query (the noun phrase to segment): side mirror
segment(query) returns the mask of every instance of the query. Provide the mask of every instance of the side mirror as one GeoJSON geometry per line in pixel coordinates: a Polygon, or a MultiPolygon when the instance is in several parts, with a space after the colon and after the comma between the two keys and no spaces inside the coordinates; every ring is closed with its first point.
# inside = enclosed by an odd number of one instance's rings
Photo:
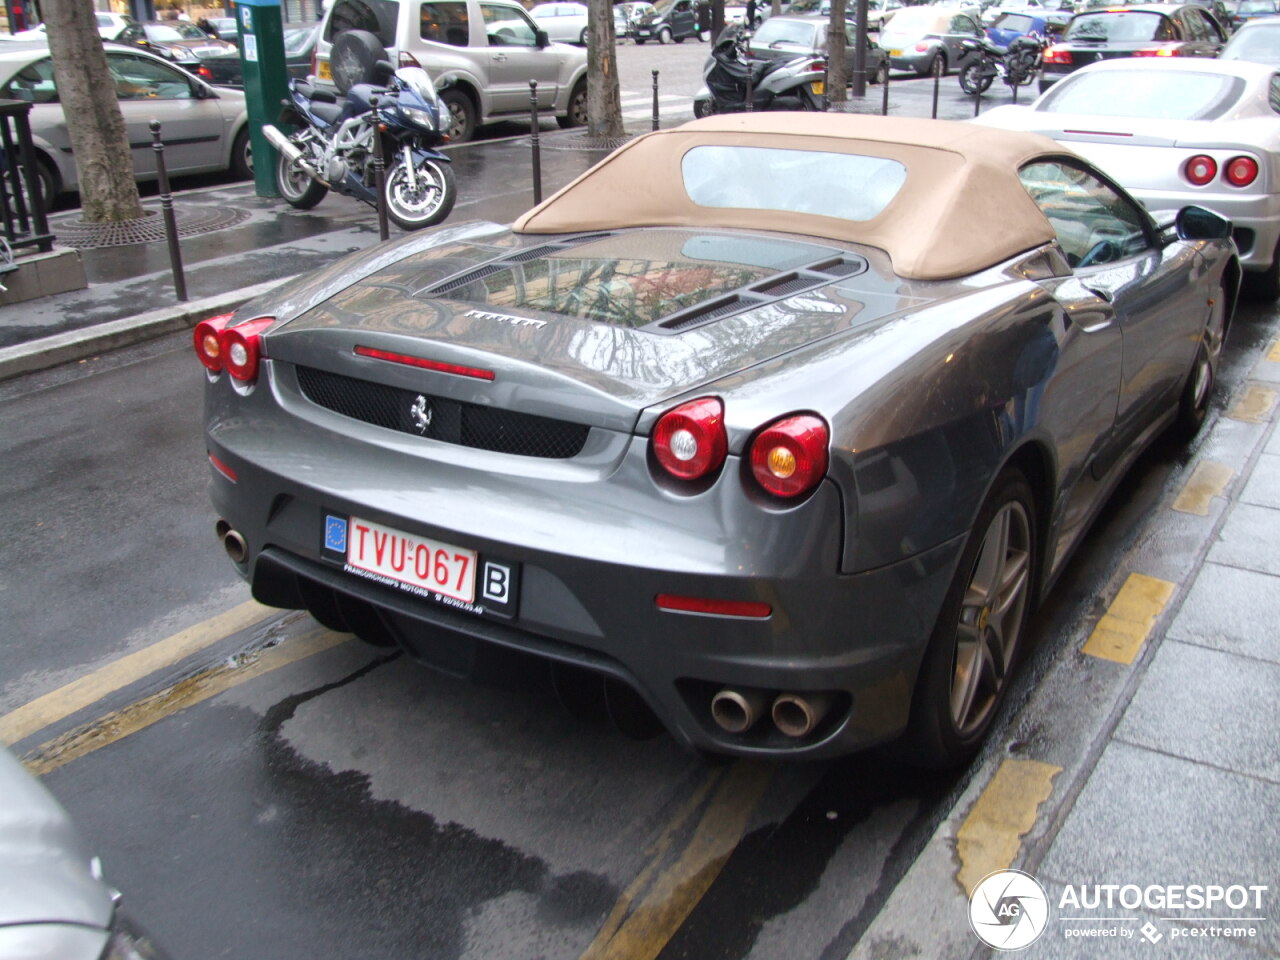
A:
{"type": "Polygon", "coordinates": [[[1196,205],[1190,205],[1179,210],[1175,219],[1175,226],[1178,237],[1183,240],[1197,240],[1226,239],[1232,237],[1232,222],[1218,213],[1196,205]]]}
{"type": "Polygon", "coordinates": [[[542,29],[535,29],[535,44],[537,48],[541,49],[549,46],[550,41],[547,32],[542,29]]]}

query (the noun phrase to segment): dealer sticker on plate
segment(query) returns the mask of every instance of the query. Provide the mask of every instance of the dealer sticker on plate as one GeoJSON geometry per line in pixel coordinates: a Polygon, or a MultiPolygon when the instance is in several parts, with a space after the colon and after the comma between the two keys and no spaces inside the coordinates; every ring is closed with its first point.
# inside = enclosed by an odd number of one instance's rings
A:
{"type": "Polygon", "coordinates": [[[476,613],[490,612],[509,617],[514,615],[518,573],[517,565],[483,559],[473,550],[434,540],[354,516],[349,517],[330,513],[325,515],[323,545],[326,556],[340,562],[347,572],[429,599],[476,613]],[[483,596],[477,597],[478,584],[483,596]]]}

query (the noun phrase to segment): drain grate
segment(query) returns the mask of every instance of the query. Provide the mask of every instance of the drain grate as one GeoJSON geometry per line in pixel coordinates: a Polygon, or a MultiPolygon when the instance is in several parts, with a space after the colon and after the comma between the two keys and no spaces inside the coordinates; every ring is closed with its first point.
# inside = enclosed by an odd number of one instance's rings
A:
{"type": "Polygon", "coordinates": [[[630,141],[634,136],[626,136],[619,138],[612,138],[594,137],[587,134],[573,134],[554,136],[540,136],[540,142],[543,149],[565,151],[575,151],[616,150],[630,141]]]}
{"type": "MultiPolygon", "coordinates": [[[[145,210],[144,216],[133,220],[110,223],[89,223],[82,220],[56,221],[49,226],[59,244],[79,249],[99,248],[162,241],[166,240],[164,220],[160,209],[145,210]]],[[[248,218],[250,212],[232,207],[200,207],[174,209],[178,236],[185,237],[206,233],[234,226],[248,218]]]]}

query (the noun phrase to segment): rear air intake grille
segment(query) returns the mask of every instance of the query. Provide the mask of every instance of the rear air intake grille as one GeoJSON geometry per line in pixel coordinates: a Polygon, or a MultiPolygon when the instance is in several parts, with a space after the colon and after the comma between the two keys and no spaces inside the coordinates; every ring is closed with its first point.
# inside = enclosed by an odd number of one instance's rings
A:
{"type": "Polygon", "coordinates": [[[553,459],[566,459],[576,456],[584,446],[589,428],[583,425],[522,413],[420,394],[414,391],[380,384],[306,367],[296,367],[301,392],[308,400],[334,412],[372,425],[448,443],[513,455],[553,459]],[[429,416],[425,429],[419,429],[417,422],[429,416]],[[417,418],[412,411],[416,405],[421,411],[417,418]]]}

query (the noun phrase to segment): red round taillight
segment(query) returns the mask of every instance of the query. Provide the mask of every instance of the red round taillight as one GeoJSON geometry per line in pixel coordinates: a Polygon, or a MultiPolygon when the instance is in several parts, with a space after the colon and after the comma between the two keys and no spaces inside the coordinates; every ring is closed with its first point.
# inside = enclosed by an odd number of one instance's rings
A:
{"type": "Polygon", "coordinates": [[[1043,58],[1043,62],[1047,63],[1069,65],[1073,63],[1071,51],[1066,49],[1055,46],[1051,46],[1044,51],[1043,58]]]}
{"type": "Polygon", "coordinates": [[[243,382],[250,382],[257,378],[259,363],[262,354],[261,333],[275,322],[275,317],[260,317],[223,330],[221,337],[221,349],[224,367],[233,378],[243,382]]]}
{"type": "Polygon", "coordinates": [[[1248,156],[1237,156],[1228,161],[1225,170],[1225,177],[1230,184],[1237,187],[1244,187],[1254,182],[1259,173],[1259,166],[1253,158],[1248,156]]]}
{"type": "Polygon", "coordinates": [[[229,313],[208,318],[195,326],[193,333],[194,348],[200,362],[213,373],[220,373],[224,365],[221,343],[222,332],[233,315],[229,313]]]}
{"type": "Polygon", "coordinates": [[[810,492],[827,473],[829,433],[826,423],[814,414],[799,414],[775,422],[760,432],[751,445],[750,460],[753,475],[766,491],[780,497],[793,498],[810,492]]]}
{"type": "Polygon", "coordinates": [[[699,479],[720,468],[725,459],[727,451],[727,437],[724,426],[722,402],[718,398],[706,397],[686,403],[664,414],[655,425],[652,438],[653,454],[662,468],[675,477],[687,480],[699,479]]]}
{"type": "Polygon", "coordinates": [[[1211,182],[1217,174],[1218,169],[1216,161],[1212,157],[1205,155],[1197,155],[1188,160],[1184,168],[1184,174],[1190,183],[1197,186],[1203,186],[1211,182]]]}

